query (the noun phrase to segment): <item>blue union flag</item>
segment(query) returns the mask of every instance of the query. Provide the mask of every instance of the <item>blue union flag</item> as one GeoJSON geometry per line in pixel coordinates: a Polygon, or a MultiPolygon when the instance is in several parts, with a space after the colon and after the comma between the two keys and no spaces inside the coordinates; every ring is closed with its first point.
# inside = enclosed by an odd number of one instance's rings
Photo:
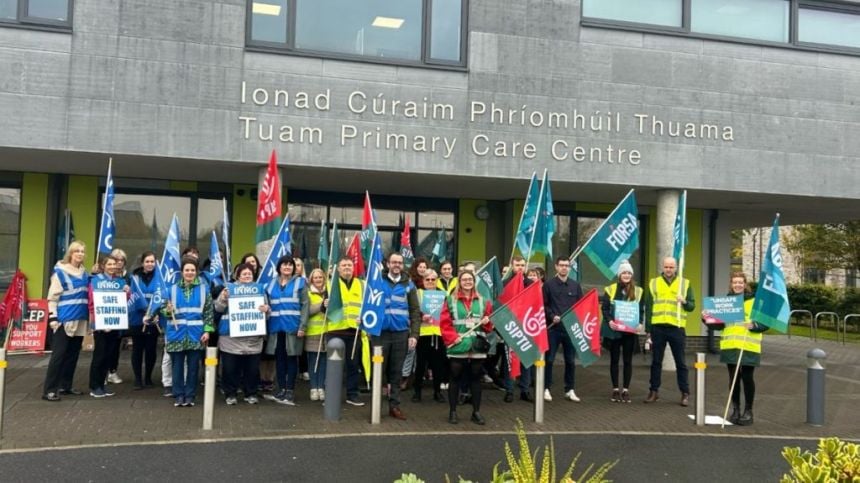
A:
{"type": "Polygon", "coordinates": [[[607,279],[611,279],[615,277],[618,268],[622,261],[627,260],[639,247],[639,240],[638,209],[634,192],[632,189],[610,214],[604,222],[591,237],[582,250],[607,279]]]}
{"type": "Polygon", "coordinates": [[[367,277],[363,297],[362,309],[360,314],[361,328],[370,335],[377,336],[382,332],[382,324],[385,314],[385,302],[383,272],[383,261],[382,248],[379,234],[375,233],[367,268],[367,277]]]}

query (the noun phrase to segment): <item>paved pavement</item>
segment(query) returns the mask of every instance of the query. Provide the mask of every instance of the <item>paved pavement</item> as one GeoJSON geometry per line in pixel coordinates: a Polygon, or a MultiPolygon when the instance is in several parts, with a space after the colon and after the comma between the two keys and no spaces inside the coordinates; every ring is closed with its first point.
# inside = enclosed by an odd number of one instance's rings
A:
{"type": "MultiPolygon", "coordinates": [[[[295,438],[273,441],[236,441],[200,444],[148,445],[0,454],[4,482],[61,481],[288,481],[292,483],[340,481],[361,482],[391,482],[404,473],[414,473],[429,482],[445,481],[445,475],[458,482],[458,476],[477,481],[488,481],[494,465],[503,458],[506,440],[518,452],[516,441],[511,435],[445,434],[425,436],[387,435],[383,437],[350,436],[321,439],[295,438]]],[[[573,475],[580,476],[590,464],[618,461],[607,477],[615,481],[715,481],[750,482],[777,481],[789,468],[779,455],[786,441],[770,439],[706,438],[695,436],[675,436],[663,437],[623,435],[555,435],[553,439],[559,475],[563,474],[577,452],[583,452],[573,475]]],[[[549,437],[530,437],[532,451],[547,444],[549,437]]],[[[815,442],[803,441],[799,445],[809,449],[815,442]]]]}
{"type": "MultiPolygon", "coordinates": [[[[171,400],[161,397],[161,388],[132,391],[128,352],[123,352],[120,374],[128,382],[113,386],[117,396],[98,400],[87,396],[67,397],[55,404],[39,399],[48,356],[13,355],[9,364],[1,450],[89,445],[112,445],[150,442],[268,438],[274,440],[304,435],[316,436],[463,434],[511,434],[516,418],[523,420],[529,433],[646,435],[733,435],[787,438],[794,441],[831,435],[860,440],[860,346],[842,346],[832,342],[812,342],[808,339],[767,336],[764,345],[764,365],[756,371],[757,390],[755,424],[749,427],[696,427],[688,417],[695,409],[679,407],[673,374],[665,373],[661,401],[650,406],[640,403],[647,392],[648,366],[643,355],[636,355],[632,389],[634,403],[625,405],[609,402],[610,386],[606,358],[590,368],[576,367],[576,389],[583,402],[578,404],[562,400],[561,387],[554,387],[555,401],[546,404],[545,424],[533,423],[533,405],[518,400],[507,405],[502,399],[505,394],[486,385],[483,412],[488,425],[480,427],[468,422],[469,409],[462,407],[460,425],[447,424],[447,405],[433,402],[411,403],[407,392],[402,407],[409,420],[396,422],[385,414],[380,425],[370,425],[370,404],[362,408],[344,406],[341,422],[324,422],[321,404],[309,401],[306,383],[300,382],[297,407],[287,407],[265,402],[257,406],[226,406],[219,396],[215,409],[215,430],[202,431],[202,404],[194,408],[173,408],[171,400]],[[806,351],[814,346],[828,352],[826,426],[818,428],[805,425],[806,351]]],[[[707,414],[721,414],[727,391],[727,372],[716,356],[708,356],[707,414]]],[[[77,388],[84,389],[89,363],[88,353],[81,356],[76,379],[77,388]]],[[[556,377],[561,378],[563,368],[557,367],[556,377]]],[[[695,379],[691,371],[691,387],[695,379]]]]}

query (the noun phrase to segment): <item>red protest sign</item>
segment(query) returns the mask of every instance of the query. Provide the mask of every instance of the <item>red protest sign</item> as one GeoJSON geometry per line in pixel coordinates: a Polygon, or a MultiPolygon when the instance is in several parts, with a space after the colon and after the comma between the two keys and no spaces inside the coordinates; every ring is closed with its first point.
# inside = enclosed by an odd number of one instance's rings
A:
{"type": "Polygon", "coordinates": [[[28,300],[27,307],[27,311],[20,326],[16,324],[13,327],[9,342],[8,349],[11,351],[44,351],[48,324],[48,302],[44,299],[39,299],[35,300],[28,300]]]}

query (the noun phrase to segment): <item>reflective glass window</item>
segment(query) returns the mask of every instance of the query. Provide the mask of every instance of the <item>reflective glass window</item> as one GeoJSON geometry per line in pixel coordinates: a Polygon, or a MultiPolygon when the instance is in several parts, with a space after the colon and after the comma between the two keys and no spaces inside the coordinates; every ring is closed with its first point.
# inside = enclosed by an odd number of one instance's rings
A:
{"type": "Polygon", "coordinates": [[[694,32],[787,43],[789,39],[789,10],[790,2],[786,0],[691,0],[691,30],[694,32]]]}
{"type": "Polygon", "coordinates": [[[69,9],[69,0],[27,0],[27,13],[28,17],[34,17],[49,20],[64,22],[68,21],[69,9]]]}
{"type": "MultiPolygon", "coordinates": [[[[114,247],[123,249],[127,253],[132,266],[136,266],[136,262],[142,252],[148,250],[154,251],[160,261],[164,248],[164,244],[174,212],[178,216],[180,228],[180,244],[182,250],[189,244],[189,225],[191,209],[191,201],[189,197],[173,196],[126,194],[116,193],[114,203],[114,213],[116,225],[114,247]]],[[[201,250],[202,258],[209,254],[201,250]]]]}
{"type": "Polygon", "coordinates": [[[835,45],[860,48],[860,14],[802,8],[799,11],[798,41],[805,42],[835,45]]]}
{"type": "Polygon", "coordinates": [[[674,27],[682,27],[682,0],[651,0],[647,1],[637,0],[583,0],[583,17],[604,19],[674,27]]]}
{"type": "Polygon", "coordinates": [[[13,188],[0,188],[0,286],[5,287],[9,285],[18,265],[20,208],[20,190],[13,188]]]}
{"type": "Polygon", "coordinates": [[[462,0],[433,0],[431,10],[430,59],[457,62],[461,61],[461,46],[462,0]]]}
{"type": "Polygon", "coordinates": [[[285,44],[287,41],[287,31],[288,11],[287,0],[263,0],[255,1],[251,0],[251,40],[285,44]]]}
{"type": "Polygon", "coordinates": [[[422,16],[422,0],[400,0],[395,2],[387,0],[296,0],[295,47],[299,49],[371,57],[412,60],[421,60],[422,16]]]}
{"type": "Polygon", "coordinates": [[[223,262],[224,252],[223,242],[221,233],[223,220],[223,202],[219,199],[198,199],[197,204],[197,212],[196,245],[200,254],[200,260],[204,261],[209,258],[212,232],[214,231],[217,239],[223,262]]]}
{"type": "Polygon", "coordinates": [[[17,19],[17,0],[0,0],[0,19],[9,19],[13,20],[17,19]]]}

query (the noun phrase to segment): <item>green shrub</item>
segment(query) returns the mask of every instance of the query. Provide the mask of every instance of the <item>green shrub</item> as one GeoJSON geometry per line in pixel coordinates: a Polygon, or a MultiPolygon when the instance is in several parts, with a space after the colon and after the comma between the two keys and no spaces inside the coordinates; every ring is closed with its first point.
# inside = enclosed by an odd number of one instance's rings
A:
{"type": "Polygon", "coordinates": [[[782,452],[782,456],[791,465],[791,473],[783,475],[780,483],[805,483],[856,482],[860,481],[860,445],[841,441],[837,438],[825,438],[820,440],[815,454],[808,451],[803,452],[797,447],[785,447],[782,452]]]}
{"type": "Polygon", "coordinates": [[[849,314],[860,314],[860,289],[854,288],[847,288],[842,291],[842,296],[836,310],[840,315],[842,317],[849,314]]]}
{"type": "Polygon", "coordinates": [[[838,289],[822,285],[812,284],[802,284],[788,286],[788,293],[790,305],[793,309],[803,309],[811,311],[813,313],[836,311],[840,300],[840,294],[838,289]]]}

